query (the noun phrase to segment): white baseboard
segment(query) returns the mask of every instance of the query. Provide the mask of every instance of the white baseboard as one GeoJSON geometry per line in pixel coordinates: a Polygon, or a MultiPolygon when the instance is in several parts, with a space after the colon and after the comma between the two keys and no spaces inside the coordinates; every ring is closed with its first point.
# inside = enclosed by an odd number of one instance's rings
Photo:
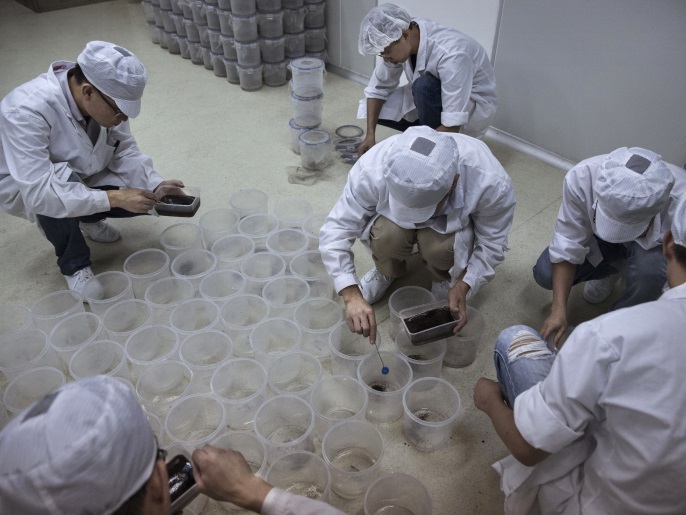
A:
{"type": "Polygon", "coordinates": [[[560,156],[500,130],[490,126],[487,132],[486,137],[537,159],[554,167],[567,171],[570,169],[577,164],[560,156]]]}

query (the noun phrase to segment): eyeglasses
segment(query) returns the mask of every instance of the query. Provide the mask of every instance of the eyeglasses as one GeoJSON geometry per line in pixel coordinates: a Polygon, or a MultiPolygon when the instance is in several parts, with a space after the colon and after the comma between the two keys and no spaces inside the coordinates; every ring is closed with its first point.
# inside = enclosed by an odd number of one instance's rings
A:
{"type": "Polygon", "coordinates": [[[124,117],[126,116],[122,111],[118,109],[116,105],[107,100],[107,99],[103,94],[102,92],[101,92],[91,84],[91,85],[96,92],[100,95],[103,100],[114,112],[116,117],[124,117]]]}

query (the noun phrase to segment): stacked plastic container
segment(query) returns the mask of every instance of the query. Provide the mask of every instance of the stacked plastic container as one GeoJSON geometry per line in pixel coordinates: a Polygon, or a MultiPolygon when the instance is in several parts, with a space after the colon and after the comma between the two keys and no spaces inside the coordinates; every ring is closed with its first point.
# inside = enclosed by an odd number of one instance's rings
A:
{"type": "Polygon", "coordinates": [[[213,71],[216,76],[225,77],[229,83],[239,84],[244,91],[258,91],[264,84],[275,87],[285,85],[288,80],[288,62],[306,55],[324,60],[326,55],[325,1],[313,2],[302,0],[143,0],[143,8],[152,41],[171,52],[213,71]]]}

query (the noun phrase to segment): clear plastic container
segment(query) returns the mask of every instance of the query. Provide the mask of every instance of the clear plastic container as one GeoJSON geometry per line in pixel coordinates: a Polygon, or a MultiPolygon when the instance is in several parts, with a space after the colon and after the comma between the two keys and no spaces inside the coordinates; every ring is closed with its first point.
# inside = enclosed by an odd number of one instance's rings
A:
{"type": "Polygon", "coordinates": [[[290,34],[303,32],[305,28],[304,24],[307,13],[307,9],[304,7],[300,7],[296,8],[283,8],[283,31],[290,34]]]}
{"type": "Polygon", "coordinates": [[[220,30],[223,35],[233,37],[234,35],[232,16],[231,11],[227,10],[218,9],[217,13],[219,20],[220,30]]]}
{"type": "Polygon", "coordinates": [[[184,251],[180,254],[172,261],[171,268],[172,276],[189,280],[197,293],[200,284],[202,280],[216,269],[217,263],[217,257],[210,251],[202,249],[192,249],[184,251]]]}
{"type": "Polygon", "coordinates": [[[302,57],[293,60],[290,64],[290,68],[292,73],[292,89],[294,94],[299,97],[304,98],[317,97],[324,93],[324,83],[325,63],[320,59],[309,57],[302,57]]]}
{"type": "Polygon", "coordinates": [[[204,213],[199,220],[199,224],[203,234],[206,249],[211,249],[213,244],[222,237],[237,233],[237,228],[240,217],[234,211],[229,208],[215,208],[204,213]]]}
{"type": "Polygon", "coordinates": [[[245,278],[239,271],[227,269],[216,270],[205,277],[200,284],[199,288],[199,292],[202,297],[213,302],[218,305],[221,309],[228,299],[245,291],[245,278]]]}
{"type": "Polygon", "coordinates": [[[129,336],[138,329],[152,323],[152,307],[144,301],[136,299],[128,299],[119,302],[107,309],[102,318],[104,328],[109,338],[121,344],[125,344],[129,336]]]}
{"type": "Polygon", "coordinates": [[[56,325],[51,332],[48,339],[50,345],[62,362],[65,372],[68,368],[70,357],[80,348],[104,336],[104,328],[102,320],[96,313],[83,312],[81,313],[76,313],[66,318],[56,325]]]}
{"type": "Polygon", "coordinates": [[[264,191],[257,189],[241,189],[231,194],[229,198],[229,204],[232,209],[239,214],[241,218],[256,214],[268,214],[268,196],[264,191]]]}
{"type": "Polygon", "coordinates": [[[300,348],[302,336],[300,331],[296,324],[292,321],[284,318],[267,318],[258,324],[252,331],[249,338],[251,347],[254,355],[254,359],[264,366],[267,371],[274,361],[279,357],[285,354],[296,350],[300,348]]]}
{"type": "Polygon", "coordinates": [[[134,252],[125,261],[123,265],[123,271],[128,275],[131,280],[134,297],[140,299],[144,299],[145,291],[149,285],[157,280],[171,275],[170,268],[170,259],[169,255],[160,249],[149,248],[134,252]]]}
{"type": "Polygon", "coordinates": [[[239,66],[247,68],[251,68],[259,66],[261,64],[260,49],[260,45],[259,41],[243,42],[235,41],[235,45],[238,63],[239,66]]]}
{"type": "Polygon", "coordinates": [[[300,229],[304,221],[312,214],[313,210],[312,206],[306,199],[291,197],[286,197],[276,201],[273,210],[274,214],[278,220],[280,228],[295,228],[300,229]]]}
{"type": "Polygon", "coordinates": [[[202,332],[216,328],[219,324],[221,319],[220,314],[220,309],[215,303],[203,298],[197,298],[185,301],[176,306],[170,315],[170,326],[181,335],[190,335],[202,332]]]}
{"type": "Polygon", "coordinates": [[[199,25],[207,25],[206,10],[205,12],[206,4],[201,0],[190,0],[190,4],[192,12],[194,22],[199,25]]]}
{"type": "Polygon", "coordinates": [[[297,495],[303,495],[318,501],[328,502],[330,493],[331,481],[331,476],[323,459],[311,452],[305,451],[297,451],[282,456],[274,461],[267,471],[266,481],[276,487],[297,495]]]}
{"type": "Polygon", "coordinates": [[[305,53],[305,35],[304,30],[303,32],[291,34],[285,34],[285,57],[293,59],[303,57],[305,53]]]}
{"type": "Polygon", "coordinates": [[[365,388],[358,380],[351,376],[331,375],[320,379],[314,386],[311,396],[311,404],[315,413],[315,434],[321,442],[329,430],[343,420],[364,420],[368,401],[368,396],[365,388]]]}
{"type": "Polygon", "coordinates": [[[241,272],[246,280],[246,293],[261,296],[264,286],[271,280],[285,274],[286,270],[286,262],[282,257],[268,252],[258,252],[243,261],[241,268],[241,272]]]}
{"type": "MultiPolygon", "coordinates": [[[[313,128],[321,124],[323,109],[323,94],[311,97],[301,97],[292,92],[291,95],[291,101],[294,123],[300,127],[313,128]]],[[[323,143],[328,142],[330,147],[330,137],[326,131],[317,130],[317,138],[310,142],[321,145],[323,143]],[[324,138],[325,134],[328,139],[324,138]]],[[[300,134],[299,138],[301,153],[303,137],[311,131],[307,131],[300,134]]]]}
{"type": "Polygon", "coordinates": [[[145,410],[160,417],[164,417],[173,403],[177,400],[189,394],[193,379],[192,371],[188,366],[178,361],[171,361],[167,360],[153,365],[143,372],[136,384],[136,393],[145,410]]]}
{"type": "Polygon", "coordinates": [[[403,414],[402,395],[413,378],[411,368],[408,362],[399,354],[381,351],[380,357],[375,354],[366,356],[360,363],[357,373],[357,378],[364,385],[369,397],[366,418],[373,422],[391,422],[401,418],[403,414]],[[387,374],[382,374],[382,363],[389,369],[387,374]]]}
{"type": "Polygon", "coordinates": [[[318,3],[311,3],[306,6],[306,15],[304,21],[304,29],[312,29],[325,27],[326,21],[325,13],[326,5],[326,1],[322,1],[318,3]]]}
{"type": "Polygon", "coordinates": [[[224,58],[224,64],[226,69],[227,77],[227,81],[231,84],[240,84],[240,78],[238,73],[237,64],[237,60],[230,59],[224,58]]]}
{"type": "Polygon", "coordinates": [[[153,319],[155,323],[166,325],[169,323],[169,319],[171,312],[177,305],[186,300],[192,299],[195,293],[195,289],[192,283],[186,279],[182,279],[174,277],[167,277],[156,281],[150,284],[146,290],[144,297],[146,302],[150,305],[153,311],[153,319]]]}
{"type": "Polygon", "coordinates": [[[189,452],[206,444],[218,437],[225,428],[226,415],[222,402],[210,395],[204,394],[194,394],[180,399],[173,404],[166,415],[164,423],[165,434],[168,441],[179,444],[189,452]]]}
{"type": "MultiPolygon", "coordinates": [[[[212,54],[209,48],[204,46],[201,49],[203,60],[203,64],[206,69],[210,70],[214,70],[214,68],[212,60],[212,54]]],[[[201,34],[201,39],[202,37],[202,32],[201,34]]]]}
{"type": "Polygon", "coordinates": [[[467,306],[467,317],[468,321],[464,328],[457,334],[446,339],[447,345],[447,352],[444,359],[444,365],[453,368],[460,368],[470,365],[476,358],[478,348],[485,326],[485,322],[483,317],[480,312],[471,306],[467,306]]]}
{"type": "Polygon", "coordinates": [[[237,55],[234,38],[230,36],[221,35],[220,39],[222,47],[223,54],[226,59],[237,61],[237,55]]]}
{"type": "Polygon", "coordinates": [[[309,243],[309,238],[299,229],[281,229],[268,237],[266,241],[267,250],[271,253],[282,257],[286,263],[287,271],[290,262],[295,255],[307,250],[309,243]]]}
{"type": "Polygon", "coordinates": [[[183,23],[185,28],[186,36],[189,43],[200,43],[200,36],[199,32],[198,27],[192,20],[184,19],[183,23]]]}
{"type": "Polygon", "coordinates": [[[285,58],[285,37],[281,36],[282,37],[271,38],[261,37],[260,41],[262,61],[265,63],[276,63],[276,64],[284,62],[285,58]]]}
{"type": "Polygon", "coordinates": [[[346,322],[342,321],[334,329],[331,333],[329,339],[329,343],[331,354],[331,366],[332,374],[339,375],[349,376],[357,379],[357,370],[362,360],[372,353],[376,354],[376,347],[370,344],[368,338],[362,336],[349,330],[346,322]]]}
{"type": "Polygon", "coordinates": [[[255,91],[261,89],[263,84],[262,70],[262,66],[246,67],[237,64],[237,69],[239,77],[240,88],[246,91],[255,91]]]}
{"type": "Polygon", "coordinates": [[[269,313],[269,308],[265,300],[258,296],[247,294],[239,294],[228,299],[221,310],[221,322],[225,332],[231,337],[234,345],[234,356],[252,357],[253,355],[249,338],[252,331],[260,322],[268,317],[269,313]]]}
{"type": "Polygon", "coordinates": [[[212,394],[225,405],[227,427],[234,430],[252,430],[255,416],[257,409],[263,404],[266,397],[267,383],[267,373],[263,366],[255,360],[244,358],[228,360],[216,370],[211,378],[210,385],[212,394]]]}
{"type": "Polygon", "coordinates": [[[424,377],[440,377],[441,375],[443,361],[447,351],[447,344],[446,340],[439,340],[422,345],[416,346],[411,343],[407,334],[403,331],[398,334],[395,339],[396,350],[406,358],[413,371],[413,378],[418,379],[424,377]]]}
{"type": "Polygon", "coordinates": [[[321,229],[325,222],[330,212],[319,211],[321,212],[314,213],[305,219],[301,227],[303,232],[309,237],[309,250],[318,251],[319,245],[319,238],[321,229]]]}
{"type": "Polygon", "coordinates": [[[206,12],[207,24],[209,29],[219,31],[221,27],[219,19],[219,15],[218,10],[215,6],[206,5],[206,12]]]}
{"type": "Polygon", "coordinates": [[[216,30],[208,29],[207,33],[211,52],[215,54],[223,54],[222,35],[220,31],[216,30]]]}
{"type": "MultiPolygon", "coordinates": [[[[264,445],[252,432],[244,431],[231,431],[220,436],[211,442],[211,446],[223,449],[231,449],[241,453],[255,475],[262,478],[266,476],[267,465],[266,458],[266,449],[264,445]]],[[[222,503],[223,506],[231,503],[222,503]]]]}
{"type": "Polygon", "coordinates": [[[268,369],[268,382],[271,389],[276,395],[285,394],[285,393],[296,395],[308,401],[315,386],[321,377],[322,371],[321,363],[316,357],[308,353],[300,351],[290,351],[276,358],[268,369]]]}
{"type": "Polygon", "coordinates": [[[156,27],[156,30],[158,34],[158,38],[159,44],[162,49],[166,49],[168,48],[167,37],[167,32],[165,32],[163,27],[156,27]]]}
{"type": "Polygon", "coordinates": [[[171,327],[154,324],[139,329],[130,335],[124,346],[125,355],[130,367],[131,377],[136,380],[148,369],[153,366],[166,361],[178,359],[179,336],[171,327]]]}
{"type": "Polygon", "coordinates": [[[182,15],[183,11],[180,5],[180,0],[170,0],[171,9],[174,14],[177,15],[182,15]]]}
{"type": "Polygon", "coordinates": [[[390,514],[395,513],[402,514],[413,514],[432,515],[432,504],[431,497],[425,486],[416,478],[400,472],[394,472],[378,478],[371,484],[364,497],[364,515],[390,514]]]}
{"type": "Polygon", "coordinates": [[[163,29],[164,25],[162,17],[162,10],[158,7],[153,6],[153,14],[155,27],[158,29],[163,29]]]}
{"type": "Polygon", "coordinates": [[[418,286],[405,286],[398,289],[392,293],[389,299],[388,304],[390,315],[390,338],[394,340],[403,329],[403,324],[399,314],[403,310],[436,302],[435,297],[430,291],[418,286]]]}
{"type": "Polygon", "coordinates": [[[239,270],[243,260],[253,255],[255,248],[255,244],[252,238],[238,234],[222,237],[213,244],[212,249],[213,254],[217,257],[217,269],[230,269],[239,270]]]}
{"type": "Polygon", "coordinates": [[[303,167],[309,170],[321,171],[327,167],[331,161],[332,148],[330,135],[326,131],[320,130],[311,130],[302,133],[299,137],[301,159],[301,163],[303,167]]]}
{"type": "Polygon", "coordinates": [[[61,291],[52,292],[41,297],[32,304],[30,310],[34,325],[39,329],[47,333],[49,333],[58,322],[75,313],[85,311],[83,304],[84,300],[80,294],[71,290],[59,290],[61,291]]]}
{"type": "Polygon", "coordinates": [[[229,336],[217,330],[209,330],[186,337],[179,346],[179,356],[181,361],[192,369],[194,376],[194,391],[205,393],[210,392],[210,380],[215,370],[233,357],[233,345],[229,336]]]}
{"type": "Polygon", "coordinates": [[[108,271],[96,275],[92,278],[88,280],[84,287],[84,297],[88,303],[92,313],[102,316],[109,307],[123,300],[134,298],[132,282],[129,276],[123,272],[115,271],[108,271]]]}
{"type": "Polygon", "coordinates": [[[257,17],[255,14],[247,15],[239,15],[232,11],[231,17],[234,37],[236,42],[250,42],[258,40],[257,17]]]}
{"type": "Polygon", "coordinates": [[[257,0],[256,5],[258,11],[277,11],[281,10],[282,6],[281,0],[257,0]]]}
{"type": "Polygon", "coordinates": [[[326,50],[326,44],[327,40],[326,35],[326,28],[311,28],[305,30],[305,50],[307,53],[314,52],[320,52],[326,50]]]}
{"type": "Polygon", "coordinates": [[[175,33],[175,26],[174,21],[172,17],[172,13],[171,9],[167,10],[163,9],[160,9],[160,14],[162,19],[163,25],[163,29],[168,33],[175,33]]]}
{"type": "Polygon", "coordinates": [[[149,22],[146,24],[148,31],[149,36],[153,44],[159,44],[160,42],[159,37],[159,33],[154,21],[153,22],[149,22]]]}
{"type": "Polygon", "coordinates": [[[458,322],[451,313],[446,301],[441,301],[414,306],[416,307],[406,308],[399,311],[398,315],[403,325],[404,330],[408,335],[410,340],[413,344],[418,345],[446,338],[453,335],[453,330],[458,322]]]}
{"type": "Polygon", "coordinates": [[[72,356],[69,363],[69,375],[76,380],[86,377],[98,375],[116,376],[127,380],[131,379],[124,350],[121,344],[110,340],[100,340],[91,343],[77,350],[72,356]]]}
{"type": "Polygon", "coordinates": [[[454,429],[461,406],[461,400],[458,392],[452,385],[443,379],[432,377],[425,377],[412,382],[405,391],[403,395],[403,433],[408,443],[420,450],[430,452],[440,449],[448,445],[454,429]]]}
{"type": "Polygon", "coordinates": [[[304,6],[304,0],[282,0],[282,7],[285,8],[290,8],[290,9],[302,7],[304,6]]]}
{"type": "Polygon", "coordinates": [[[344,316],[340,305],[331,300],[322,298],[311,298],[304,301],[297,306],[294,313],[294,319],[300,328],[303,334],[302,349],[316,356],[321,360],[328,359],[330,354],[329,345],[329,339],[331,333],[344,316]]]}
{"type": "Polygon", "coordinates": [[[180,54],[183,59],[190,59],[190,51],[187,38],[179,36],[179,44],[180,54]]]}
{"type": "Polygon", "coordinates": [[[290,145],[291,149],[295,154],[300,155],[300,146],[299,137],[301,133],[312,129],[308,127],[302,127],[297,124],[293,118],[290,118],[288,126],[288,133],[290,145]]]}
{"type": "Polygon", "coordinates": [[[184,19],[191,20],[193,19],[193,14],[191,4],[191,0],[179,0],[179,5],[181,8],[184,19]]]}
{"type": "Polygon", "coordinates": [[[143,6],[144,13],[146,18],[146,23],[154,23],[155,21],[154,13],[152,4],[149,2],[144,2],[146,1],[142,2],[143,6]]]}
{"type": "Polygon", "coordinates": [[[232,13],[238,15],[250,15],[256,13],[256,0],[230,0],[231,10],[232,13]]]}
{"type": "Polygon", "coordinates": [[[258,31],[261,37],[279,37],[283,35],[283,11],[276,11],[272,12],[258,12],[258,31]]]}
{"type": "Polygon", "coordinates": [[[183,222],[172,225],[163,231],[160,237],[160,242],[165,252],[169,255],[171,260],[175,258],[184,251],[192,249],[204,249],[202,231],[198,224],[187,222],[183,222]]]}
{"type": "Polygon", "coordinates": [[[230,12],[231,10],[231,1],[229,0],[217,0],[217,7],[221,10],[222,10],[230,12]]]}
{"type": "Polygon", "coordinates": [[[371,424],[363,420],[353,420],[347,419],[332,427],[325,435],[322,442],[322,455],[331,474],[332,480],[332,490],[342,497],[347,499],[362,497],[370,485],[380,474],[385,445],[381,433],[371,424]]]}
{"type": "Polygon", "coordinates": [[[6,409],[15,416],[22,412],[32,404],[66,383],[66,378],[62,371],[51,367],[40,367],[24,371],[12,380],[8,385],[3,395],[3,403],[6,409]]]}
{"type": "Polygon", "coordinates": [[[269,309],[270,317],[274,318],[278,317],[292,319],[295,308],[302,301],[309,297],[310,293],[310,288],[306,281],[297,277],[287,276],[283,276],[270,280],[263,288],[262,296],[268,305],[269,309]]]}
{"type": "Polygon", "coordinates": [[[245,236],[252,238],[255,244],[255,252],[261,252],[266,250],[266,242],[267,238],[277,231],[279,227],[278,219],[273,215],[269,214],[256,214],[245,217],[239,222],[238,229],[239,233],[245,236]]]}
{"type": "Polygon", "coordinates": [[[20,304],[8,303],[0,303],[0,338],[28,329],[32,324],[31,311],[28,307],[20,304]]]}
{"type": "Polygon", "coordinates": [[[23,372],[34,368],[45,367],[61,368],[62,364],[55,351],[50,345],[46,333],[37,329],[27,329],[23,331],[4,336],[0,345],[0,371],[7,380],[12,380],[23,372]]]}
{"type": "Polygon", "coordinates": [[[285,394],[270,398],[260,406],[255,414],[254,424],[255,434],[265,445],[267,449],[267,461],[271,464],[282,456],[298,451],[314,451],[313,439],[314,413],[309,403],[298,396],[285,394]]]}
{"type": "Polygon", "coordinates": [[[287,73],[286,62],[284,61],[277,63],[262,63],[264,84],[271,87],[279,87],[285,85],[287,82],[287,73]]]}
{"type": "Polygon", "coordinates": [[[181,53],[179,41],[179,36],[173,32],[167,33],[168,49],[169,53],[174,55],[178,55],[181,53]]]}

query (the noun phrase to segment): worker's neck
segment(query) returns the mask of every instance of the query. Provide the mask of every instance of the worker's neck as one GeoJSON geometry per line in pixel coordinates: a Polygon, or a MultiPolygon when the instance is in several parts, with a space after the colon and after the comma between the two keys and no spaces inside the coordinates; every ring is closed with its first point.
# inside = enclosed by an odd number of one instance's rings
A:
{"type": "Polygon", "coordinates": [[[88,113],[84,107],[84,103],[81,85],[79,85],[73,76],[68,78],[68,83],[70,92],[79,110],[79,111],[86,121],[90,118],[88,113]]]}
{"type": "Polygon", "coordinates": [[[409,27],[409,39],[411,47],[411,54],[414,55],[418,54],[419,47],[420,41],[420,31],[419,26],[415,24],[409,27]]]}
{"type": "Polygon", "coordinates": [[[674,288],[683,284],[686,283],[686,268],[678,265],[671,267],[668,266],[667,275],[667,281],[670,288],[674,288]]]}

